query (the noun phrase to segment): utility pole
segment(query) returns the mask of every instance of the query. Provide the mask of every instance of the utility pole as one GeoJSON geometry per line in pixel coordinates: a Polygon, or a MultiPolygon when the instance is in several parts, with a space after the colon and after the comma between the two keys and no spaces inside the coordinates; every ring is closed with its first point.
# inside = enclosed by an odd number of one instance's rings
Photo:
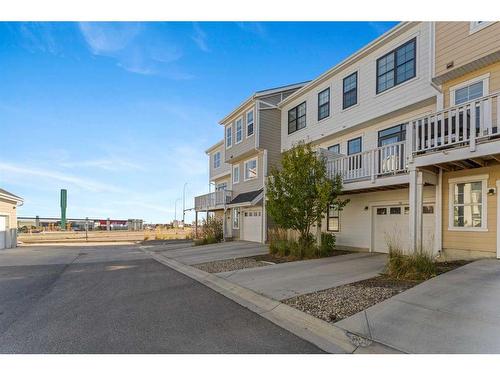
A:
{"type": "Polygon", "coordinates": [[[186,181],[183,188],[183,210],[182,221],[183,227],[184,229],[185,221],[185,190],[188,184],[186,181]]]}
{"type": "Polygon", "coordinates": [[[176,199],[175,203],[174,218],[174,222],[177,223],[177,202],[181,200],[181,198],[177,198],[179,199],[176,199]]]}
{"type": "Polygon", "coordinates": [[[85,224],[85,229],[86,241],[88,241],[88,217],[86,217],[85,224]]]}

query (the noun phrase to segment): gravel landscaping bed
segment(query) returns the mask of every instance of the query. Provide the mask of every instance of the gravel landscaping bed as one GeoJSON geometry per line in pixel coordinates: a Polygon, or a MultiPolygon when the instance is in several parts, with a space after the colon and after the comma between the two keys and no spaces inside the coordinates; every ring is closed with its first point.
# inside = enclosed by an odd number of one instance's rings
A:
{"type": "MultiPolygon", "coordinates": [[[[395,280],[382,275],[378,277],[320,291],[291,298],[281,301],[286,304],[323,320],[333,323],[353,315],[419,284],[424,281],[417,281],[395,280]]],[[[437,264],[438,274],[444,273],[469,263],[469,261],[454,261],[452,262],[442,262],[437,264]]]]}
{"type": "Polygon", "coordinates": [[[197,264],[192,266],[197,268],[206,272],[213,273],[225,272],[238,270],[248,268],[252,268],[266,266],[270,264],[268,263],[258,261],[251,257],[246,258],[240,258],[215,261],[197,264]]]}

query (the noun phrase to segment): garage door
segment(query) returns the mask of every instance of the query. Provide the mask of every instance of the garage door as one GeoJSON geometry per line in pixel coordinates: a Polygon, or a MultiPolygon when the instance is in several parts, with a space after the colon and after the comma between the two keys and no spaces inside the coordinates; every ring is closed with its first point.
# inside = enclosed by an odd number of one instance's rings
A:
{"type": "MultiPolygon", "coordinates": [[[[405,205],[398,205],[396,206],[386,206],[374,207],[373,218],[373,251],[386,253],[389,252],[389,244],[391,244],[405,250],[409,249],[409,206],[405,205]]],[[[423,248],[429,251],[433,251],[434,246],[435,220],[433,204],[427,204],[423,206],[423,248]]]]}
{"type": "Polygon", "coordinates": [[[0,249],[4,249],[6,246],[6,217],[4,216],[0,216],[0,249]]]}
{"type": "Polygon", "coordinates": [[[247,211],[243,211],[243,218],[242,239],[247,241],[251,241],[260,242],[262,239],[262,210],[249,210],[247,211]]]}

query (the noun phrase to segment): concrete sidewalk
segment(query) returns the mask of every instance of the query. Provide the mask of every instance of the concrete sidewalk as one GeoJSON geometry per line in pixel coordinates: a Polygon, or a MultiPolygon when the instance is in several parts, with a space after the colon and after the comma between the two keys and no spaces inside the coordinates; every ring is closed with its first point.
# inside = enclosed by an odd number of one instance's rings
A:
{"type": "Polygon", "coordinates": [[[500,260],[490,259],[474,262],[429,280],[409,290],[335,324],[339,327],[408,353],[500,353],[500,260]]]}
{"type": "Polygon", "coordinates": [[[383,254],[357,253],[343,255],[326,258],[277,264],[272,266],[253,268],[216,274],[220,277],[273,299],[280,300],[337,286],[343,285],[377,276],[383,270],[387,256],[383,254]]]}
{"type": "Polygon", "coordinates": [[[255,242],[237,241],[229,242],[200,246],[193,246],[189,244],[181,244],[169,246],[159,246],[146,249],[150,250],[169,258],[174,259],[184,264],[191,265],[220,260],[247,257],[258,255],[267,254],[269,250],[267,246],[255,242]]]}

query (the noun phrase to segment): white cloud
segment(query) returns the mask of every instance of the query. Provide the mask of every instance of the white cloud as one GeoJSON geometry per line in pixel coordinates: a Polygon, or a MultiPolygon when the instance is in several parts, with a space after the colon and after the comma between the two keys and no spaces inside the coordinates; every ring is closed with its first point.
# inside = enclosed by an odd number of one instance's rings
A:
{"type": "Polygon", "coordinates": [[[191,37],[201,51],[206,52],[210,52],[210,50],[207,44],[207,36],[198,23],[194,23],[193,25],[194,31],[194,35],[191,37]]]}
{"type": "Polygon", "coordinates": [[[255,34],[262,38],[266,38],[268,35],[267,36],[267,31],[263,24],[259,22],[237,22],[238,27],[242,30],[248,32],[255,34]]]}
{"type": "Polygon", "coordinates": [[[116,65],[129,72],[144,75],[158,75],[177,80],[191,79],[193,75],[183,72],[175,63],[182,58],[183,53],[180,47],[170,39],[168,34],[154,23],[149,24],[117,22],[83,22],[79,24],[79,29],[91,52],[97,56],[104,56],[116,60],[116,65]]]}
{"type": "MultiPolygon", "coordinates": [[[[25,176],[23,177],[36,178],[54,181],[71,185],[88,191],[101,193],[108,192],[112,193],[123,192],[123,190],[109,184],[103,183],[90,179],[62,173],[50,170],[37,168],[33,168],[2,162],[0,162],[0,171],[9,173],[9,177],[12,178],[12,175],[25,176]]],[[[32,184],[39,184],[40,180],[32,179],[32,184]]]]}
{"type": "Polygon", "coordinates": [[[89,160],[60,162],[59,165],[63,167],[70,168],[82,168],[82,167],[95,169],[95,168],[110,171],[145,170],[144,167],[136,163],[121,159],[117,158],[110,158],[108,159],[99,159],[89,160]]]}

